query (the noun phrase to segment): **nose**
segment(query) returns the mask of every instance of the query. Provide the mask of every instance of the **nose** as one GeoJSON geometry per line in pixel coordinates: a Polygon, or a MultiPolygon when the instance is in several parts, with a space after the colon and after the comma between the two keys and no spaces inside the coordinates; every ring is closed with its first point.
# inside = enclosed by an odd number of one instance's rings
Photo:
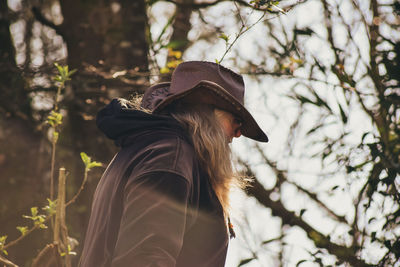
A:
{"type": "Polygon", "coordinates": [[[241,132],[240,128],[237,128],[234,133],[234,137],[237,138],[241,136],[241,132]]]}
{"type": "Polygon", "coordinates": [[[237,138],[241,136],[241,132],[240,127],[237,127],[233,129],[232,130],[229,140],[229,143],[232,143],[233,138],[237,138]]]}

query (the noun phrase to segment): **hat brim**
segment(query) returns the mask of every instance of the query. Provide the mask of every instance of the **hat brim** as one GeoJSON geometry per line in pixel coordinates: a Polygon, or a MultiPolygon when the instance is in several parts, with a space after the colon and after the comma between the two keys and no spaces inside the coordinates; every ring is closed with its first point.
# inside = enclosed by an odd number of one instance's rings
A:
{"type": "Polygon", "coordinates": [[[268,137],[259,126],[253,117],[242,104],[222,87],[215,83],[207,80],[202,80],[190,89],[184,91],[184,92],[168,96],[157,105],[152,112],[159,113],[170,105],[178,101],[193,103],[202,103],[214,105],[218,108],[228,111],[237,116],[242,120],[242,124],[241,131],[242,135],[257,141],[268,142],[268,137]]]}

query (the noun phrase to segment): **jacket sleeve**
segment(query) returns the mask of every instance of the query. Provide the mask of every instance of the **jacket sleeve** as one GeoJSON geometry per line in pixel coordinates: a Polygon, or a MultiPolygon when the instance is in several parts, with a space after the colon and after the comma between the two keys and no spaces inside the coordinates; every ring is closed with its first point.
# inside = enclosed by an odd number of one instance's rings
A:
{"type": "Polygon", "coordinates": [[[189,197],[190,185],[188,181],[184,177],[172,172],[161,171],[145,174],[138,178],[133,179],[126,184],[124,195],[124,204],[120,227],[113,256],[112,267],[174,267],[183,243],[183,238],[185,230],[187,207],[189,197]]]}

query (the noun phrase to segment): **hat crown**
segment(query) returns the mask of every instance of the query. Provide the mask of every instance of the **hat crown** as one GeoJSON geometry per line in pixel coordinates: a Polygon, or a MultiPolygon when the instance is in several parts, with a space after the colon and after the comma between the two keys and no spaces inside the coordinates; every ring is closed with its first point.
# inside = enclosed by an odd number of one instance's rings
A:
{"type": "Polygon", "coordinates": [[[190,61],[179,64],[172,75],[171,86],[168,94],[172,95],[177,94],[190,89],[194,87],[202,81],[212,82],[223,88],[239,102],[243,105],[245,88],[242,76],[218,64],[212,62],[196,61],[190,61]]]}
{"type": "Polygon", "coordinates": [[[179,64],[172,75],[171,82],[163,83],[154,85],[147,89],[143,97],[141,106],[155,113],[168,113],[168,108],[179,101],[182,103],[193,103],[206,104],[214,106],[232,113],[239,117],[243,121],[242,130],[243,135],[258,141],[267,142],[268,138],[251,115],[244,106],[244,96],[245,88],[242,76],[216,63],[200,61],[190,61],[179,64]]]}

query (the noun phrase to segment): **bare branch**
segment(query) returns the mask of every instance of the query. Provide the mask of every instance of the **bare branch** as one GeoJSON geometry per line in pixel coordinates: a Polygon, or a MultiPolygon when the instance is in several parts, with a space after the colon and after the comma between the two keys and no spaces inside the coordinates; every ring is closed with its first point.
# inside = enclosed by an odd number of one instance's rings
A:
{"type": "Polygon", "coordinates": [[[325,25],[328,35],[328,41],[332,50],[334,53],[335,59],[335,63],[336,65],[340,63],[341,63],[341,61],[338,54],[339,49],[335,46],[333,35],[332,22],[331,13],[330,8],[326,0],[321,0],[321,1],[323,5],[325,21],[325,25]]]}
{"type": "Polygon", "coordinates": [[[0,262],[4,264],[5,264],[5,266],[19,267],[17,265],[7,259],[6,259],[1,256],[0,257],[0,262]]]}
{"type": "Polygon", "coordinates": [[[344,216],[337,215],[333,210],[326,206],[326,204],[321,201],[316,194],[287,179],[287,172],[278,169],[276,165],[277,164],[273,162],[267,157],[258,144],[256,144],[255,147],[267,165],[273,170],[277,177],[279,181],[279,184],[286,182],[290,184],[295,186],[299,191],[304,193],[310,198],[318,204],[325,211],[333,218],[347,225],[348,225],[348,222],[344,216]]]}
{"type": "Polygon", "coordinates": [[[239,33],[236,34],[235,38],[229,45],[219,61],[220,62],[222,62],[227,53],[228,53],[239,38],[253,27],[257,24],[265,17],[266,13],[264,12],[260,18],[255,22],[249,26],[247,26],[244,24],[242,24],[239,30],[239,33]]]}
{"type": "Polygon", "coordinates": [[[329,237],[324,235],[312,227],[293,212],[287,210],[279,199],[275,201],[270,198],[270,194],[272,190],[267,190],[259,183],[257,179],[254,179],[250,186],[246,191],[247,194],[257,199],[259,203],[268,208],[270,208],[273,215],[281,218],[283,224],[294,226],[298,226],[306,232],[308,237],[313,241],[316,247],[323,248],[327,250],[330,254],[334,255],[339,259],[347,262],[354,266],[372,266],[359,259],[355,254],[357,248],[339,245],[332,242],[329,237]]]}
{"type": "MultiPolygon", "coordinates": [[[[213,2],[199,3],[181,3],[175,0],[162,0],[166,2],[172,3],[178,6],[188,6],[194,10],[199,9],[210,7],[226,1],[233,2],[237,3],[243,6],[252,8],[256,10],[262,11],[266,11],[269,9],[261,7],[256,7],[250,4],[243,0],[217,0],[213,2]]],[[[270,13],[278,13],[280,12],[276,12],[270,11],[270,13]]]]}
{"type": "MultiPolygon", "coordinates": [[[[4,245],[3,249],[7,249],[17,244],[18,243],[35,230],[38,229],[40,229],[40,224],[36,224],[24,234],[20,236],[16,239],[10,242],[5,245],[4,245]]],[[[44,224],[45,223],[51,219],[53,215],[48,215],[42,223],[44,224]]]]}

